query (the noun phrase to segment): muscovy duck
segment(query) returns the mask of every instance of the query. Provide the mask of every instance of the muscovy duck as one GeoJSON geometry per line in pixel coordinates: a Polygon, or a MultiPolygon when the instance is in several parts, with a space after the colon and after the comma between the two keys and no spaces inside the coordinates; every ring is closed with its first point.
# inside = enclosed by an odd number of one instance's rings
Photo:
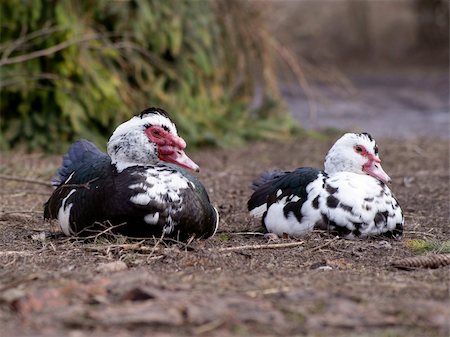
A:
{"type": "Polygon", "coordinates": [[[403,231],[404,217],[398,202],[386,184],[391,180],[381,167],[377,144],[369,133],[347,133],[337,140],[326,156],[323,171],[310,167],[299,168],[291,172],[274,171],[263,174],[251,184],[254,192],[248,202],[248,209],[251,215],[262,218],[263,225],[269,233],[280,235],[287,234],[293,236],[298,236],[309,232],[315,228],[327,230],[342,237],[351,239],[379,235],[400,239],[403,231]]]}
{"type": "Polygon", "coordinates": [[[183,240],[192,236],[205,238],[213,236],[218,226],[219,218],[217,210],[211,205],[207,192],[201,183],[184,169],[198,171],[199,167],[182,151],[186,146],[185,140],[178,136],[175,124],[171,121],[166,111],[159,108],[149,108],[117,127],[109,140],[107,147],[108,154],[103,153],[93,144],[85,139],[74,143],[64,157],[62,166],[58,170],[53,184],[57,187],[45,205],[44,212],[44,219],[57,219],[62,230],[67,235],[90,235],[87,229],[100,230],[107,221],[115,227],[115,232],[130,236],[141,237],[161,236],[183,240]]]}

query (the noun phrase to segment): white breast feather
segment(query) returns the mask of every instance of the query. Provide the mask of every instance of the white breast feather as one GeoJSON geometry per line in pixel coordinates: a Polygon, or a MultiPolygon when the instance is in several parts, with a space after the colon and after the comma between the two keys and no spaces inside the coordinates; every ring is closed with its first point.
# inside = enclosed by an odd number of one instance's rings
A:
{"type": "Polygon", "coordinates": [[[140,205],[147,205],[152,199],[162,203],[162,197],[165,196],[172,202],[176,203],[180,201],[180,191],[189,188],[188,180],[180,173],[166,170],[159,170],[152,168],[151,169],[147,169],[143,175],[145,178],[145,182],[131,185],[128,187],[133,190],[138,189],[143,189],[145,192],[137,194],[129,199],[133,202],[140,205]]]}
{"type": "Polygon", "coordinates": [[[327,179],[327,184],[333,187],[338,187],[338,191],[332,195],[339,200],[339,204],[336,208],[331,208],[327,206],[327,199],[330,195],[326,190],[322,190],[320,194],[320,211],[326,214],[330,221],[333,221],[339,225],[345,226],[352,231],[356,227],[351,223],[363,223],[366,225],[360,228],[361,233],[361,237],[369,235],[376,235],[391,230],[395,229],[396,224],[402,221],[402,217],[400,208],[394,210],[393,203],[397,204],[388,187],[384,186],[384,192],[379,181],[374,178],[367,175],[363,175],[346,172],[340,172],[327,179]],[[377,213],[382,213],[388,211],[387,224],[381,224],[377,227],[374,220],[377,213]],[[339,206],[344,205],[352,207],[352,212],[347,211],[339,206]]]}
{"type": "MultiPolygon", "coordinates": [[[[149,168],[144,172],[135,173],[142,176],[145,180],[144,182],[133,184],[129,186],[130,189],[144,191],[135,195],[130,198],[130,201],[138,205],[148,205],[151,201],[155,201],[158,203],[164,203],[168,213],[165,225],[163,229],[164,233],[169,234],[173,231],[176,224],[171,216],[172,212],[178,212],[183,210],[183,200],[181,199],[180,192],[184,189],[193,188],[188,179],[185,178],[181,173],[163,169],[153,168],[149,168]]],[[[144,217],[144,221],[149,224],[156,224],[159,219],[159,213],[152,214],[149,214],[144,217]]]]}

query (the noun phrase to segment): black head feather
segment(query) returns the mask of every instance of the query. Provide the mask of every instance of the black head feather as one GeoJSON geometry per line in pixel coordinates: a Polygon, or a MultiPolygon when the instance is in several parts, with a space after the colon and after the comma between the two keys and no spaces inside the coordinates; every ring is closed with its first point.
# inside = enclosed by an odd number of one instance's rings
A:
{"type": "Polygon", "coordinates": [[[373,137],[368,133],[366,132],[364,132],[359,135],[364,135],[371,141],[373,141],[373,137]]]}
{"type": "Polygon", "coordinates": [[[157,114],[165,117],[170,119],[168,112],[161,108],[151,107],[144,110],[136,116],[139,116],[141,119],[145,117],[146,115],[151,114],[157,114]]]}
{"type": "MultiPolygon", "coordinates": [[[[371,135],[369,133],[365,132],[360,134],[361,136],[363,135],[367,137],[371,142],[375,142],[375,141],[371,135]]],[[[378,154],[378,147],[376,143],[375,143],[374,148],[374,152],[377,156],[378,154]]]]}

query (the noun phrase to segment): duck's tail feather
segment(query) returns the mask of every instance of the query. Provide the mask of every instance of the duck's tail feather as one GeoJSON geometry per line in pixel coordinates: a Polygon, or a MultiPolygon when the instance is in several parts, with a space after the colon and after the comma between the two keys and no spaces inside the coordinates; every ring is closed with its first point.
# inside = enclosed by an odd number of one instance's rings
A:
{"type": "Polygon", "coordinates": [[[251,185],[251,189],[254,191],[258,190],[261,187],[271,181],[273,181],[279,178],[287,173],[287,172],[279,170],[271,170],[273,171],[268,171],[263,173],[257,178],[253,181],[251,185]]]}
{"type": "Polygon", "coordinates": [[[263,173],[251,183],[251,188],[254,192],[248,202],[248,208],[250,215],[257,218],[261,218],[267,210],[267,198],[273,188],[271,182],[272,182],[287,174],[287,172],[279,170],[275,170],[269,171],[263,173]]]}
{"type": "Polygon", "coordinates": [[[53,186],[58,186],[67,181],[71,175],[78,168],[85,163],[90,161],[94,161],[98,159],[103,158],[108,155],[98,149],[93,143],[83,139],[78,141],[77,141],[71,145],[67,153],[63,157],[63,163],[58,169],[55,176],[51,180],[53,186]]]}

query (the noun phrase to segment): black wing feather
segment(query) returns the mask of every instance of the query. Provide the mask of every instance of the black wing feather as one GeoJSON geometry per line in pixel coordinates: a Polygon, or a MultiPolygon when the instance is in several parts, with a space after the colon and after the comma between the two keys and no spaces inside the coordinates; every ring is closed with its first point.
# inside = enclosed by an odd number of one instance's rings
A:
{"type": "Polygon", "coordinates": [[[253,181],[251,185],[251,189],[254,191],[258,190],[261,187],[269,182],[270,182],[274,181],[283,176],[291,172],[288,171],[274,170],[270,171],[268,171],[263,173],[257,178],[253,181]]]}
{"type": "Polygon", "coordinates": [[[266,177],[274,177],[271,179],[267,179],[263,178],[262,181],[266,180],[266,182],[259,186],[251,196],[248,202],[248,209],[249,211],[266,203],[270,197],[275,198],[277,191],[282,190],[282,195],[291,194],[296,195],[303,199],[307,198],[306,186],[317,178],[320,172],[319,170],[312,168],[306,167],[297,169],[291,172],[284,172],[278,171],[262,174],[266,177]]]}
{"type": "Polygon", "coordinates": [[[73,161],[75,157],[68,155],[73,165],[64,166],[65,173],[76,167],[76,171],[70,171],[63,181],[66,181],[69,175],[73,173],[72,177],[67,184],[61,183],[52,194],[44,206],[44,219],[52,219],[56,218],[64,198],[74,189],[76,190],[66,202],[74,204],[71,214],[71,218],[77,219],[80,226],[85,223],[89,222],[91,217],[94,217],[94,213],[101,213],[101,205],[104,200],[101,200],[110,195],[105,189],[112,186],[113,175],[110,157],[102,153],[105,156],[97,156],[87,152],[80,157],[80,162],[77,163],[73,161]],[[94,200],[97,204],[91,204],[94,200]]]}
{"type": "Polygon", "coordinates": [[[88,163],[92,163],[98,160],[104,160],[110,157],[98,149],[93,143],[83,139],[78,141],[77,141],[71,145],[67,153],[63,157],[63,164],[59,167],[55,176],[52,180],[52,184],[55,186],[58,186],[65,182],[71,174],[75,171],[77,171],[88,163]]]}

